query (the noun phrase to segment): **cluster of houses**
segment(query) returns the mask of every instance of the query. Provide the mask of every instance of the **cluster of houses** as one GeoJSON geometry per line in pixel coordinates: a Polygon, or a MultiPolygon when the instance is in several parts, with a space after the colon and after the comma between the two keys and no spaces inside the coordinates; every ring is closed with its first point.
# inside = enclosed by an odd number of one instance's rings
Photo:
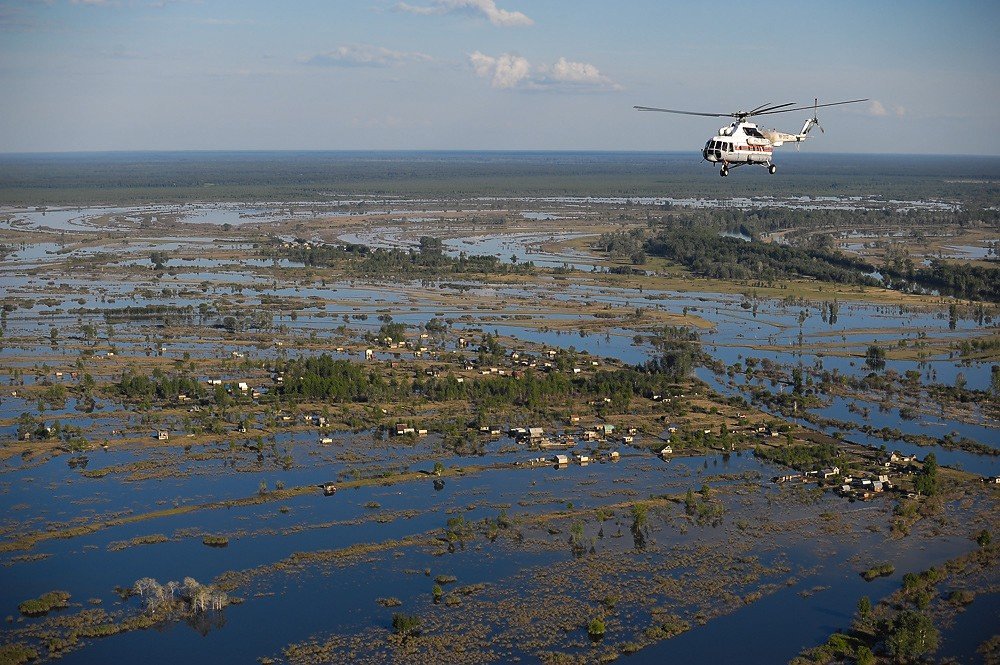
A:
{"type": "Polygon", "coordinates": [[[841,469],[837,466],[816,470],[788,473],[772,478],[772,482],[779,483],[802,482],[802,483],[837,480],[836,492],[842,496],[862,500],[869,500],[882,493],[897,488],[890,478],[889,469],[899,473],[911,473],[919,468],[916,455],[906,455],[895,450],[878,461],[879,471],[855,476],[842,474],[841,469]]]}
{"type": "Polygon", "coordinates": [[[593,462],[617,462],[621,459],[619,451],[615,450],[605,453],[595,453],[592,455],[582,452],[575,452],[570,455],[564,454],[557,454],[547,460],[544,458],[537,458],[540,463],[546,462],[554,464],[561,468],[573,463],[585,466],[593,462]]]}
{"type": "MultiPolygon", "coordinates": [[[[609,423],[603,423],[591,428],[584,428],[569,432],[547,436],[542,427],[514,427],[508,430],[508,435],[519,443],[544,449],[574,447],[578,441],[589,442],[600,442],[619,441],[626,444],[633,443],[638,432],[636,428],[627,428],[627,435],[615,436],[616,426],[609,423]]],[[[483,434],[488,432],[492,435],[498,435],[501,430],[497,427],[484,426],[479,429],[483,434]]],[[[569,420],[573,423],[579,423],[579,418],[574,416],[569,420]]]]}
{"type": "Polygon", "coordinates": [[[893,488],[888,475],[882,474],[877,476],[877,479],[863,478],[844,477],[844,482],[837,491],[842,495],[863,500],[867,500],[874,497],[877,494],[893,488]]]}
{"type": "MultiPolygon", "coordinates": [[[[838,493],[844,496],[865,499],[871,498],[876,494],[892,488],[888,475],[882,474],[873,479],[865,477],[842,476],[841,483],[837,488],[838,493]]],[[[772,482],[779,483],[788,483],[799,482],[804,483],[826,481],[841,476],[841,470],[838,465],[818,470],[812,470],[801,473],[789,473],[772,478],[772,482]]]]}
{"type": "MultiPolygon", "coordinates": [[[[252,388],[246,381],[229,382],[225,382],[221,379],[207,379],[206,382],[211,387],[223,386],[228,394],[238,394],[250,396],[253,399],[258,399],[267,392],[267,388],[252,388]]],[[[184,394],[178,394],[178,402],[184,402],[189,400],[188,396],[184,394]]],[[[283,382],[282,376],[278,376],[274,379],[279,384],[283,382]]]]}
{"type": "Polygon", "coordinates": [[[542,457],[532,458],[524,462],[518,463],[529,466],[537,466],[541,465],[545,466],[554,465],[559,468],[568,467],[571,463],[583,466],[593,463],[618,462],[621,458],[620,452],[616,450],[607,452],[597,452],[592,454],[584,452],[576,452],[569,454],[556,454],[551,457],[542,457]]]}
{"type": "Polygon", "coordinates": [[[392,431],[395,436],[402,436],[406,435],[417,436],[425,436],[429,433],[427,429],[417,429],[404,422],[398,422],[392,431]]]}

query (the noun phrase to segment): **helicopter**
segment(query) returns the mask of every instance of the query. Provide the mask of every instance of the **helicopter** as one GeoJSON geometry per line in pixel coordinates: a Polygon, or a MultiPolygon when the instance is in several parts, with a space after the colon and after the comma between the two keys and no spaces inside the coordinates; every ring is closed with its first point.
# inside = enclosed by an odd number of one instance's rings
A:
{"type": "Polygon", "coordinates": [[[722,127],[716,136],[707,141],[702,151],[703,159],[711,163],[721,163],[720,175],[727,178],[730,169],[747,164],[756,164],[765,166],[770,174],[775,174],[777,167],[772,160],[773,149],[787,143],[800,143],[805,140],[813,127],[818,127],[825,133],[819,122],[817,108],[864,102],[869,99],[860,99],[821,104],[814,98],[814,105],[791,108],[784,107],[794,106],[795,102],[774,105],[767,103],[750,110],[727,113],[703,113],[642,106],[633,106],[638,111],[651,111],[709,117],[731,117],[736,119],[727,127],[722,127]],[[800,132],[793,134],[772,129],[763,129],[748,120],[753,117],[798,111],[813,110],[813,116],[806,120],[800,132]]]}

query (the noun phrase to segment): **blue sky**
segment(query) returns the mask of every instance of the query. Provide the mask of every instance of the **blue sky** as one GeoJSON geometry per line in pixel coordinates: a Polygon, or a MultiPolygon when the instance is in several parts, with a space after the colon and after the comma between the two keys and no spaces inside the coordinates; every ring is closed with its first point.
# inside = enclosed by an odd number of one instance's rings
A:
{"type": "MultiPolygon", "coordinates": [[[[1000,73],[998,69],[1000,2],[834,2],[676,3],[659,0],[286,0],[0,0],[0,152],[105,150],[218,149],[456,149],[698,150],[722,120],[635,112],[633,104],[722,113],[761,104],[871,98],[872,102],[820,112],[826,132],[804,149],[820,152],[871,152],[1000,155],[1000,73]]],[[[772,116],[764,124],[797,131],[808,113],[772,116]]]]}

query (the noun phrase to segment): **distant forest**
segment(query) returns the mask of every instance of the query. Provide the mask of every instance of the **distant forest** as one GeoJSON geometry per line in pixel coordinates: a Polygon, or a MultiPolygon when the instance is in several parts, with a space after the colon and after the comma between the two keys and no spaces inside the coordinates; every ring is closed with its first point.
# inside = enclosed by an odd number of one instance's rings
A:
{"type": "Polygon", "coordinates": [[[408,249],[390,248],[372,248],[359,244],[329,244],[293,243],[291,247],[277,246],[265,251],[265,255],[279,256],[311,266],[326,267],[339,267],[356,274],[373,275],[439,276],[449,274],[463,274],[467,273],[490,274],[528,273],[534,269],[533,263],[507,263],[492,255],[467,255],[463,252],[457,258],[445,254],[442,239],[422,235],[419,248],[408,249]]]}
{"type": "MultiPolygon", "coordinates": [[[[807,241],[799,245],[752,241],[721,235],[723,231],[752,235],[760,226],[783,228],[810,228],[809,220],[799,219],[797,224],[787,223],[789,218],[802,217],[797,211],[782,211],[775,213],[783,221],[776,225],[774,219],[762,224],[757,211],[736,213],[713,211],[703,219],[664,217],[660,223],[650,222],[655,234],[643,240],[643,234],[605,234],[598,243],[598,247],[615,247],[619,253],[634,256],[650,255],[665,258],[682,265],[697,274],[715,278],[771,281],[796,277],[809,277],[833,283],[885,286],[899,290],[933,289],[943,294],[973,300],[1000,302],[1000,268],[934,260],[927,266],[917,266],[910,260],[892,261],[878,267],[834,249],[830,237],[823,234],[808,236],[807,241]]],[[[831,216],[850,217],[857,212],[834,211],[818,215],[825,224],[831,216]]],[[[962,216],[966,213],[940,213],[950,217],[962,216]]],[[[939,213],[926,213],[932,220],[939,213]]]]}
{"type": "Polygon", "coordinates": [[[890,199],[947,199],[982,208],[992,206],[1000,197],[1000,159],[988,157],[927,157],[900,155],[852,155],[785,152],[780,155],[780,173],[772,176],[762,169],[742,169],[726,180],[699,159],[700,140],[690,153],[626,152],[179,152],[20,154],[0,155],[0,201],[7,205],[113,205],[199,201],[323,201],[349,195],[459,198],[481,196],[529,197],[540,196],[656,196],[721,198],[763,196],[775,197],[877,195],[890,199]]]}

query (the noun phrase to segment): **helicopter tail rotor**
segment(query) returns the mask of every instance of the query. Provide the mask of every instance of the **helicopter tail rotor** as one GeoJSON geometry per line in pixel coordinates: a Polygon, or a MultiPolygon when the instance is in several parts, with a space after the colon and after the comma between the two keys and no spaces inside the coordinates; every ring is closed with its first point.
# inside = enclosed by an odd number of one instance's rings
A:
{"type": "Polygon", "coordinates": [[[813,127],[818,127],[823,134],[825,131],[818,121],[818,99],[814,98],[813,116],[804,123],[800,136],[805,137],[813,127]]]}

